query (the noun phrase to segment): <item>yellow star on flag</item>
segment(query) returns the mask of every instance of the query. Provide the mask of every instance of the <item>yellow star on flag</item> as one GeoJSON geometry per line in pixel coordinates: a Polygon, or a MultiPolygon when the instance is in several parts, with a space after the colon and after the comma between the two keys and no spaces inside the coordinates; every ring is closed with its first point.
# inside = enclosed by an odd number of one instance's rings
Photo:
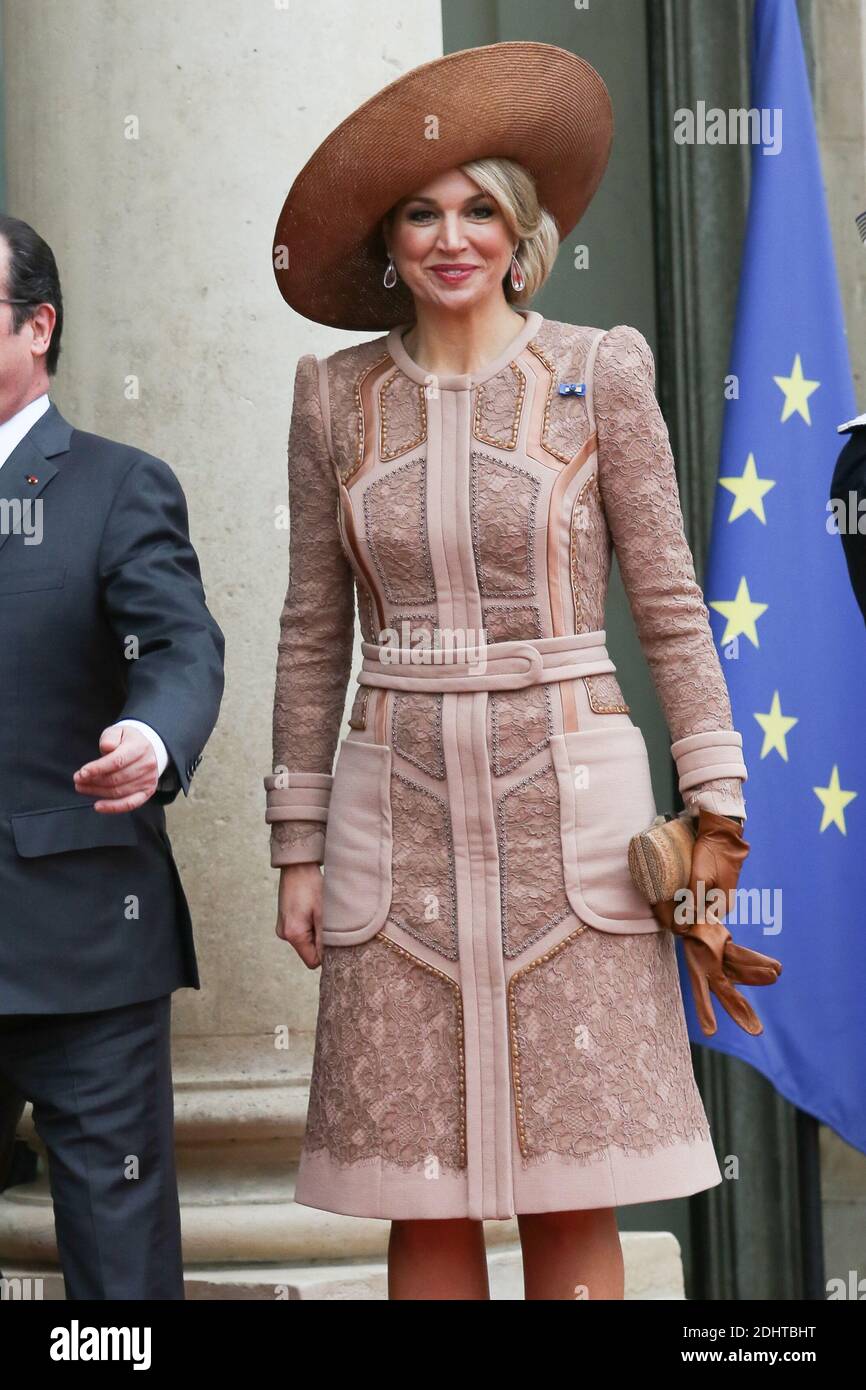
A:
{"type": "Polygon", "coordinates": [[[758,603],[751,600],[746,580],[744,576],[740,580],[735,600],[710,601],[709,607],[714,608],[726,618],[727,624],[721,640],[723,645],[741,634],[746,635],[755,647],[759,646],[755,619],[767,611],[768,605],[764,603],[758,603]]]}
{"type": "Polygon", "coordinates": [[[822,820],[819,829],[821,833],[832,823],[836,824],[843,834],[847,834],[844,817],[844,807],[857,796],[857,792],[844,790],[840,787],[838,771],[838,767],[834,764],[828,787],[812,787],[815,793],[821,801],[823,806],[822,820]]]}
{"type": "Polygon", "coordinates": [[[718,477],[719,484],[734,494],[735,499],[727,520],[732,522],[749,511],[754,512],[761,522],[767,524],[762,500],[764,495],[776,485],[776,481],[759,477],[753,453],[750,452],[742,475],[718,477]]]}
{"type": "Polygon", "coordinates": [[[820,381],[804,379],[800,354],[797,353],[790,377],[774,376],[773,379],[785,395],[785,401],[781,417],[782,424],[794,413],[799,413],[807,424],[811,425],[808,400],[812,393],[819,388],[820,381]]]}
{"type": "Polygon", "coordinates": [[[798,718],[785,716],[782,714],[778,689],[773,696],[770,712],[764,713],[755,713],[754,717],[764,732],[764,738],[760,755],[762,759],[771,751],[776,750],[787,762],[788,756],[786,741],[787,732],[798,722],[798,718]]]}

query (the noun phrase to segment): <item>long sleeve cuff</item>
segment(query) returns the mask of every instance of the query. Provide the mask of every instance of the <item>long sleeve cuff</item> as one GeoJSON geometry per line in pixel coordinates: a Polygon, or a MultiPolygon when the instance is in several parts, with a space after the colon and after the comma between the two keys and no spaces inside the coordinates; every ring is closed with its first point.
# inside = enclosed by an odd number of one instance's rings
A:
{"type": "Polygon", "coordinates": [[[271,845],[271,866],[276,867],[299,862],[323,862],[325,834],[333,778],[332,774],[297,771],[283,771],[265,776],[266,804],[265,820],[272,826],[271,845]]]}
{"type": "Polygon", "coordinates": [[[740,816],[745,820],[746,814],[741,784],[748,776],[742,753],[742,736],[738,731],[729,729],[697,733],[675,741],[671,745],[671,752],[676,762],[679,780],[678,787],[685,803],[696,811],[702,806],[719,814],[740,816]]]}
{"type": "Polygon", "coordinates": [[[675,741],[671,745],[671,752],[676,762],[679,779],[678,785],[681,793],[697,785],[714,779],[735,777],[745,781],[748,775],[742,756],[742,736],[737,730],[719,730],[694,734],[675,741]]]}

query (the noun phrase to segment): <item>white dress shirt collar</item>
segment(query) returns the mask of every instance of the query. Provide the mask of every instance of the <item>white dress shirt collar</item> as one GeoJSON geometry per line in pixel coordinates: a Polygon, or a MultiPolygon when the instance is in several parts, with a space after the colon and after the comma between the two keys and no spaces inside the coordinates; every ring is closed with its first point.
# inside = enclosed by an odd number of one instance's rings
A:
{"type": "Polygon", "coordinates": [[[0,468],[36,422],[48,410],[51,403],[47,392],[28,403],[28,404],[0,425],[0,468]]]}

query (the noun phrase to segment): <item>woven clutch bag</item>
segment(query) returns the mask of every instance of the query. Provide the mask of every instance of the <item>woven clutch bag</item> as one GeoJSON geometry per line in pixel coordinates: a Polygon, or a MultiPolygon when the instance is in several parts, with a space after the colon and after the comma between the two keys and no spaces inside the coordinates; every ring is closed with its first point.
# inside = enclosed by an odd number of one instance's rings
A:
{"type": "Polygon", "coordinates": [[[638,890],[650,904],[671,901],[679,890],[689,885],[692,858],[697,832],[697,818],[687,809],[676,816],[668,813],[658,815],[647,829],[633,836],[628,845],[628,862],[632,879],[638,890]]]}

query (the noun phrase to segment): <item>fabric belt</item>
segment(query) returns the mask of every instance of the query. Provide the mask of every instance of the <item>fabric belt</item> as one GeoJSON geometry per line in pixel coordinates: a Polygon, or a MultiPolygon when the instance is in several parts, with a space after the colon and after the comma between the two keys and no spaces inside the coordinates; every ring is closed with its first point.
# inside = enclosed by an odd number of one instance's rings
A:
{"type": "Polygon", "coordinates": [[[508,640],[484,644],[405,647],[362,641],[363,664],[356,678],[359,684],[413,691],[473,691],[497,689],[516,689],[540,683],[573,679],[593,674],[610,673],[616,669],[606,650],[604,629],[586,633],[549,637],[508,640]]]}

